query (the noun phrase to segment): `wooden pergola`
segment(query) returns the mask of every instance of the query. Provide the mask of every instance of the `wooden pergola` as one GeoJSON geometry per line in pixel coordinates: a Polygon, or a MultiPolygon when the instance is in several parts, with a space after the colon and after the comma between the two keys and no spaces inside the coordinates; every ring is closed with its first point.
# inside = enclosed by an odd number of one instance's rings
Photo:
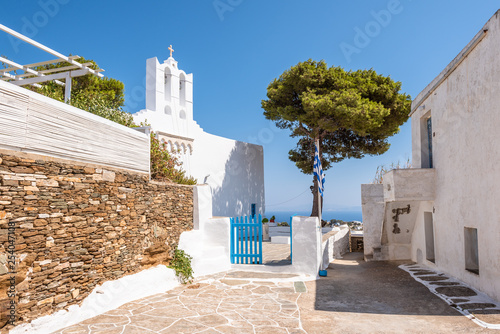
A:
{"type": "Polygon", "coordinates": [[[21,40],[44,51],[57,58],[52,60],[23,65],[3,57],[0,57],[0,61],[11,67],[0,69],[0,79],[19,86],[30,85],[41,87],[39,83],[53,81],[57,84],[65,87],[65,102],[69,102],[71,95],[71,82],[73,77],[83,76],[87,74],[92,74],[98,77],[103,77],[103,69],[95,70],[87,67],[93,63],[80,63],[74,60],[81,58],[78,56],[66,56],[27,37],[1,24],[0,29],[1,30],[21,40]],[[34,69],[40,66],[59,63],[66,62],[69,65],[62,67],[39,71],[34,69]],[[25,73],[18,74],[13,71],[21,70],[25,73]]]}

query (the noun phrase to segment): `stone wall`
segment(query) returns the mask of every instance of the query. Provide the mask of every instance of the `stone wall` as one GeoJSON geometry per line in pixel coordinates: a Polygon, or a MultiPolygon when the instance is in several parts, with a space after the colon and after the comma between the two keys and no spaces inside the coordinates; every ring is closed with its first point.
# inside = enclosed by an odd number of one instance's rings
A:
{"type": "Polygon", "coordinates": [[[136,174],[40,157],[0,151],[0,306],[2,310],[2,327],[8,319],[8,306],[15,300],[17,325],[81,302],[97,286],[109,280],[114,280],[160,263],[168,264],[181,233],[193,229],[193,187],[150,182],[147,175],[136,174]],[[16,258],[17,275],[9,274],[9,244],[15,245],[14,254],[16,258]],[[13,285],[9,280],[15,275],[16,297],[8,299],[8,288],[13,285]]]}

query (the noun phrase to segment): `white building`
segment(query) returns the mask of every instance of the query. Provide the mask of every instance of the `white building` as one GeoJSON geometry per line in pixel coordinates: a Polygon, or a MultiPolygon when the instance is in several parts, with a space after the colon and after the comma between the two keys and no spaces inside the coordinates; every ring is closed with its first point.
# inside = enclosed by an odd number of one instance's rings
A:
{"type": "Polygon", "coordinates": [[[484,292],[500,301],[500,113],[500,56],[500,10],[486,24],[474,38],[460,53],[413,101],[411,113],[412,131],[412,154],[413,168],[392,171],[385,175],[383,184],[362,185],[362,192],[365,258],[369,260],[411,260],[445,272],[484,292]]]}
{"type": "Polygon", "coordinates": [[[138,124],[142,122],[150,124],[160,141],[165,142],[171,150],[180,151],[180,158],[183,163],[182,168],[190,175],[196,178],[199,184],[204,183],[211,185],[213,200],[213,216],[230,216],[251,214],[253,204],[257,213],[264,213],[265,207],[263,160],[263,150],[262,146],[237,141],[213,135],[205,132],[193,119],[193,74],[187,74],[178,68],[178,63],[171,55],[162,65],[156,57],[147,60],[146,71],[146,108],[134,114],[134,121],[138,124]]]}

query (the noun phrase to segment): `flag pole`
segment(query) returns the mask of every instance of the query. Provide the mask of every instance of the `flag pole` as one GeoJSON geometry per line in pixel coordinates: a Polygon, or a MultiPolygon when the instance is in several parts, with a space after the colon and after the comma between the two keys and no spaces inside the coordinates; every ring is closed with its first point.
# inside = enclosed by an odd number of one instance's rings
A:
{"type": "MultiPolygon", "coordinates": [[[[316,177],[318,189],[317,188],[318,194],[317,193],[318,207],[318,215],[320,226],[322,225],[322,216],[321,199],[322,195],[321,194],[321,189],[320,187],[322,186],[320,178],[321,177],[318,173],[318,176],[316,177]]],[[[320,159],[320,153],[319,138],[316,138],[315,143],[316,146],[318,151],[318,159],[320,159]]]]}

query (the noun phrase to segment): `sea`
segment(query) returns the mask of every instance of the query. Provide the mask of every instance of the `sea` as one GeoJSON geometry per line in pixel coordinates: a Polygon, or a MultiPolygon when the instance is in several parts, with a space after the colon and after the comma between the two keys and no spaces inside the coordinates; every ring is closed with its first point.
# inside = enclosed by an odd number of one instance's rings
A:
{"type": "MultiPolygon", "coordinates": [[[[362,211],[323,211],[322,215],[322,219],[326,221],[330,221],[332,219],[342,220],[346,222],[355,221],[362,221],[362,211]]],[[[265,215],[269,220],[274,214],[276,222],[289,222],[290,216],[294,215],[305,216],[310,216],[311,211],[274,211],[268,210],[265,215]]]]}

